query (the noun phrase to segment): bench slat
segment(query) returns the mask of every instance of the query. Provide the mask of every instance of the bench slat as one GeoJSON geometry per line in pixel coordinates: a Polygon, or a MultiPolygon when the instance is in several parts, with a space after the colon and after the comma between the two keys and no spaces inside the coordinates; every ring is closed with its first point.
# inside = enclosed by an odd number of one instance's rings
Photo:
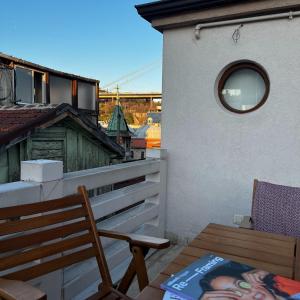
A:
{"type": "Polygon", "coordinates": [[[63,256],[58,258],[26,269],[8,274],[2,277],[9,279],[27,281],[40,276],[50,273],[59,269],[64,268],[73,264],[96,256],[96,252],[95,248],[91,247],[65,256],[63,256]]]}
{"type": "Polygon", "coordinates": [[[83,203],[83,199],[81,195],[73,195],[69,196],[54,200],[50,200],[36,203],[0,208],[0,219],[7,219],[14,218],[22,216],[27,216],[35,214],[41,213],[73,206],[78,205],[83,203]]]}
{"type": "Polygon", "coordinates": [[[44,215],[16,221],[11,221],[1,224],[0,229],[0,236],[6,235],[14,233],[21,232],[33,229],[35,229],[51,225],[67,221],[80,218],[81,217],[85,217],[87,213],[82,207],[77,208],[60,212],[47,215],[44,215]]]}
{"type": "Polygon", "coordinates": [[[25,264],[31,262],[35,260],[40,259],[66,251],[83,245],[92,243],[92,237],[90,233],[75,237],[47,245],[27,251],[22,253],[16,254],[0,259],[0,270],[10,269],[16,266],[25,264]]]}
{"type": "Polygon", "coordinates": [[[37,232],[30,234],[24,234],[24,235],[11,238],[3,240],[0,240],[0,253],[2,253],[31,246],[40,244],[49,241],[59,238],[62,238],[67,236],[73,234],[86,230],[90,227],[89,221],[85,220],[83,221],[75,222],[67,225],[61,226],[46,230],[37,232]]]}

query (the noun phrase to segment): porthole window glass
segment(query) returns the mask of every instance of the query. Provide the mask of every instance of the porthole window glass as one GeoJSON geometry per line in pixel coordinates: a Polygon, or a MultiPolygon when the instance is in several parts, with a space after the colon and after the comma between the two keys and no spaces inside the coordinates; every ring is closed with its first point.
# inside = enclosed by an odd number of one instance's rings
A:
{"type": "Polygon", "coordinates": [[[226,70],[220,80],[218,89],[220,100],[225,107],[231,111],[239,113],[243,113],[252,111],[263,105],[267,98],[269,93],[269,81],[266,73],[258,65],[247,63],[240,63],[233,66],[226,70]]]}

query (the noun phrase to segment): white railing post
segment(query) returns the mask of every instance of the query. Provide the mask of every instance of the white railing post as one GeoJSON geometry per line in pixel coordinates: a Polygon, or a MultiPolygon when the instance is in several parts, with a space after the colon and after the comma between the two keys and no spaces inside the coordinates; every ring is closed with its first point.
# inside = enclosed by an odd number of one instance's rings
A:
{"type": "Polygon", "coordinates": [[[165,237],[166,217],[166,210],[167,178],[167,149],[147,149],[146,154],[147,159],[160,159],[160,172],[152,174],[146,176],[146,181],[156,182],[160,183],[159,195],[146,199],[145,204],[147,207],[147,203],[154,203],[159,205],[159,215],[157,219],[152,222],[145,224],[144,233],[150,235],[155,235],[161,237],[165,237]]]}
{"type": "MultiPolygon", "coordinates": [[[[34,182],[40,184],[40,202],[44,201],[62,197],[63,195],[63,165],[62,161],[40,160],[36,160],[32,161],[21,161],[21,180],[28,182],[34,182]]],[[[46,293],[48,300],[54,300],[61,299],[63,283],[63,270],[60,270],[44,275],[39,280],[35,279],[31,282],[38,287],[46,293]]]]}

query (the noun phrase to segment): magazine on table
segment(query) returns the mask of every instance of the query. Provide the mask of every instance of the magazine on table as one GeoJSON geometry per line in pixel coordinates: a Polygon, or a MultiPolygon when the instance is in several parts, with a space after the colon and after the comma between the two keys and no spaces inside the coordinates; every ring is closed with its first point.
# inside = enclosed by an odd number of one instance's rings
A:
{"type": "Polygon", "coordinates": [[[300,282],[277,275],[243,264],[232,261],[212,254],[209,254],[204,256],[179,272],[173,275],[167,280],[161,284],[161,288],[166,290],[163,300],[260,300],[281,300],[285,299],[296,300],[300,300],[300,282]]]}

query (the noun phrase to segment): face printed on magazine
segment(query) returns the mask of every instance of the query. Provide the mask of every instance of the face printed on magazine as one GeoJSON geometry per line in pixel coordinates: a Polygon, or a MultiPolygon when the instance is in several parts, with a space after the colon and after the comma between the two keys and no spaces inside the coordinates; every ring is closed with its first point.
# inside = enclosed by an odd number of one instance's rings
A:
{"type": "Polygon", "coordinates": [[[242,300],[274,300],[277,298],[262,285],[255,284],[251,284],[246,281],[240,280],[236,278],[227,276],[219,276],[211,281],[211,285],[214,290],[220,291],[224,290],[225,291],[231,291],[238,297],[234,297],[242,300]]]}
{"type": "Polygon", "coordinates": [[[280,276],[271,274],[267,272],[249,267],[247,270],[239,264],[230,261],[229,263],[224,265],[205,275],[200,281],[200,285],[203,289],[204,293],[201,298],[201,300],[271,300],[294,299],[300,299],[300,283],[280,276]]]}

